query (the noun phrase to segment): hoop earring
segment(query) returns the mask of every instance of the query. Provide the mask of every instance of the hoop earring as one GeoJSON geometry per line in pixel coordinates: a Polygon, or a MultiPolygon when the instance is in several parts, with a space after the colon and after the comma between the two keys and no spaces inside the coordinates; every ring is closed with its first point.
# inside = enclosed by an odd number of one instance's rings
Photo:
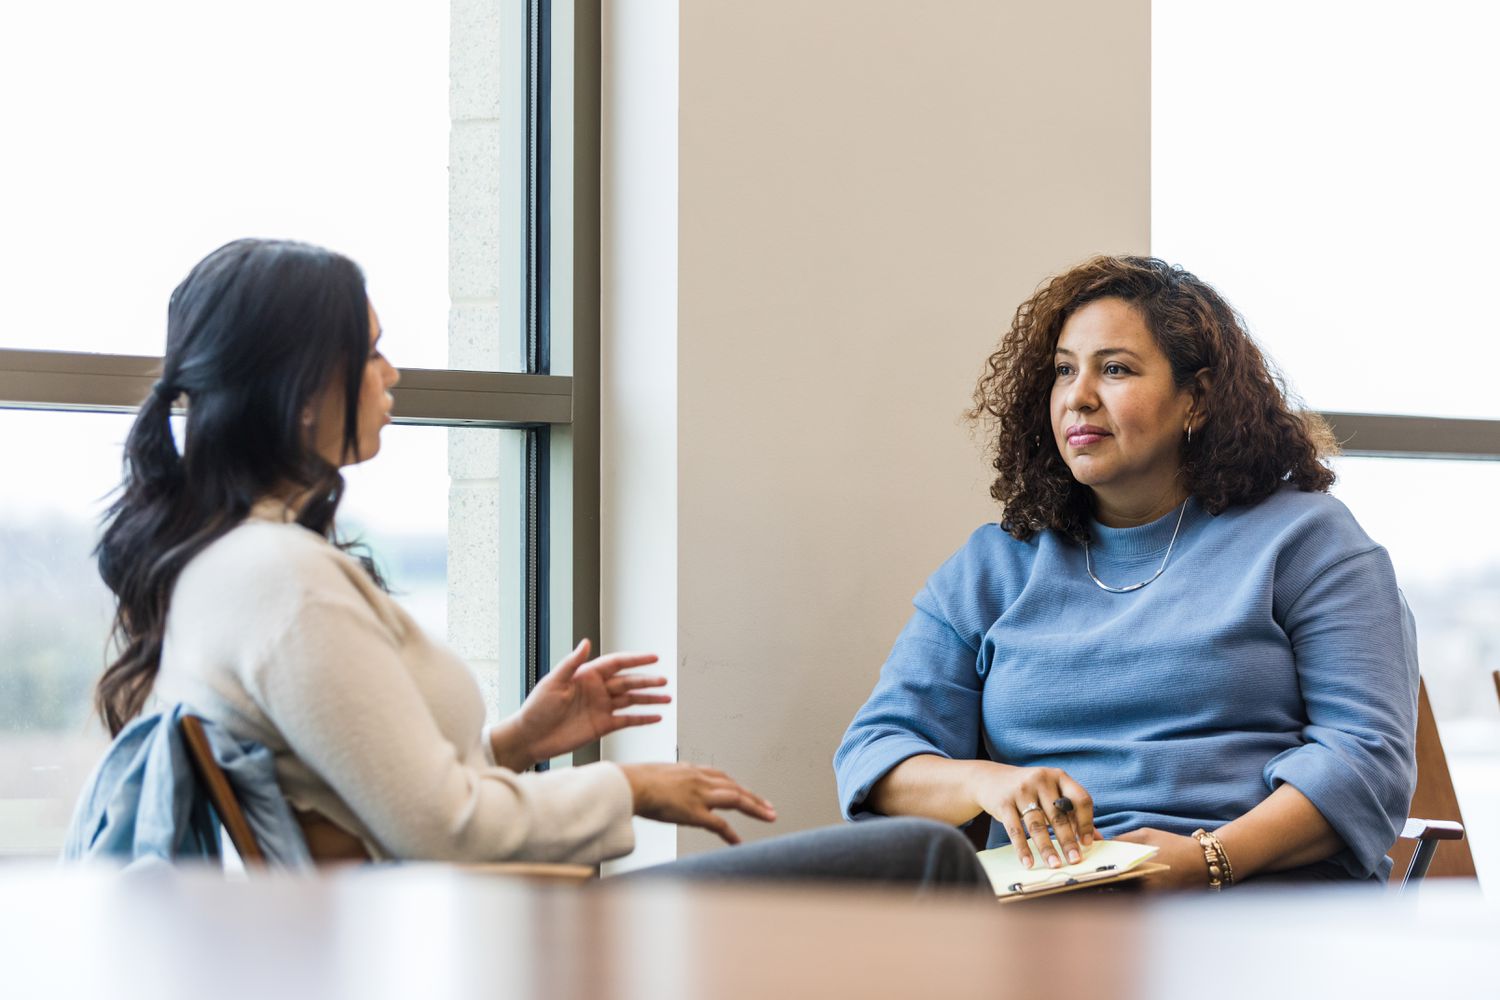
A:
{"type": "Polygon", "coordinates": [[[1187,443],[1190,447],[1192,440],[1192,429],[1191,424],[1188,424],[1186,430],[1187,439],[1187,443]]]}

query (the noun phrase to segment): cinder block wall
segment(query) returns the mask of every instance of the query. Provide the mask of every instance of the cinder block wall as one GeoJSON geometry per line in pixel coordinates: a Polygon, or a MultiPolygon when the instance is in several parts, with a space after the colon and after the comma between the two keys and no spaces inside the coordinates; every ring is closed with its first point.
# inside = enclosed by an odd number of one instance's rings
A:
{"type": "MultiPolygon", "coordinates": [[[[524,371],[520,336],[502,336],[503,331],[516,329],[521,307],[521,198],[501,196],[519,189],[518,156],[504,157],[502,144],[520,134],[525,72],[514,56],[525,33],[522,5],[491,0],[451,0],[450,69],[449,294],[449,366],[486,371],[524,371]]],[[[448,557],[448,641],[476,672],[492,717],[515,708],[520,687],[519,637],[501,624],[520,621],[519,574],[501,569],[520,565],[519,492],[515,486],[522,462],[520,432],[485,429],[451,429],[447,432],[450,475],[448,557]]]]}

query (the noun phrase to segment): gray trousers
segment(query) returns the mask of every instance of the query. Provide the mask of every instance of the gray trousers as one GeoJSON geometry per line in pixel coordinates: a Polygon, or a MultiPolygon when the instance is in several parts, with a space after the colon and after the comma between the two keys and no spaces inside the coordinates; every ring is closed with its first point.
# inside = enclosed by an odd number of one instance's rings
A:
{"type": "Polygon", "coordinates": [[[868,819],[856,823],[805,831],[704,853],[619,876],[628,879],[678,879],[702,882],[761,881],[791,883],[855,883],[911,887],[917,891],[942,890],[984,894],[993,899],[993,889],[968,839],[955,829],[934,820],[904,817],[868,819]]]}

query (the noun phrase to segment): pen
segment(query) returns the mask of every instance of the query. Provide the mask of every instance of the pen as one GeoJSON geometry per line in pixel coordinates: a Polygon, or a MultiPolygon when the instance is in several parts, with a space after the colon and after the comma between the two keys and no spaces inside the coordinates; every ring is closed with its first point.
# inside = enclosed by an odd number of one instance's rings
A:
{"type": "MultiPolygon", "coordinates": [[[[1048,879],[1039,882],[1029,887],[1020,881],[1011,883],[1007,887],[1007,893],[1024,893],[1030,889],[1042,889],[1053,888],[1058,885],[1069,886],[1080,884],[1084,881],[1092,881],[1092,877],[1080,880],[1077,876],[1070,877],[1061,883],[1050,883],[1051,875],[1048,879]]],[[[1115,870],[1117,866],[1113,863],[1097,867],[1087,874],[1089,876],[1115,870]]]]}

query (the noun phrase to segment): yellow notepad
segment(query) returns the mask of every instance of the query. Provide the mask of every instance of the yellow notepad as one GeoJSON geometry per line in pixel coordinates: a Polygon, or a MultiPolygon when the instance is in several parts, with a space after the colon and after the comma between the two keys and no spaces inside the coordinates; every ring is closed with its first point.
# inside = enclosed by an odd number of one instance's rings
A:
{"type": "MultiPolygon", "coordinates": [[[[1024,896],[1117,879],[1146,862],[1157,853],[1157,848],[1118,840],[1095,840],[1093,844],[1082,850],[1082,861],[1055,869],[1048,868],[1033,849],[1035,864],[1031,869],[1023,868],[1013,844],[979,852],[978,857],[990,879],[997,895],[1002,898],[1024,896]]],[[[1066,857],[1061,848],[1053,841],[1059,857],[1066,857]]],[[[1158,870],[1164,866],[1148,866],[1158,870]]]]}

